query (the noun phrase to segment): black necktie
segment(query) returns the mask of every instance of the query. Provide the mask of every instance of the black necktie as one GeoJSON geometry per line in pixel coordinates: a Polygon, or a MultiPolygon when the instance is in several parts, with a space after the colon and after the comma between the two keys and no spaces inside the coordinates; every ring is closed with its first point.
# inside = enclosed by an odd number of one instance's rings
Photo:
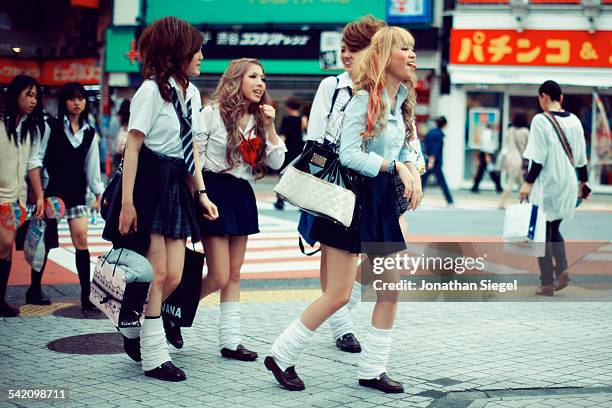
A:
{"type": "Polygon", "coordinates": [[[195,176],[195,165],[193,153],[193,143],[191,123],[192,111],[191,100],[187,101],[186,105],[187,113],[184,113],[178,95],[177,90],[173,87],[172,99],[180,124],[180,138],[184,157],[184,161],[190,174],[195,176]]]}

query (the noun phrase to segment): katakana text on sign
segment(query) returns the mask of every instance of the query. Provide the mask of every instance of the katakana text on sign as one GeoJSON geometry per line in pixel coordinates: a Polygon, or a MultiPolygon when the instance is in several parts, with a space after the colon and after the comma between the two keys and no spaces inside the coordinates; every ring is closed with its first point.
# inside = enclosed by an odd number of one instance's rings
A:
{"type": "Polygon", "coordinates": [[[451,64],[515,65],[546,66],[603,67],[612,69],[612,31],[598,31],[592,34],[584,31],[525,30],[521,33],[511,30],[452,30],[451,37],[451,64]]]}

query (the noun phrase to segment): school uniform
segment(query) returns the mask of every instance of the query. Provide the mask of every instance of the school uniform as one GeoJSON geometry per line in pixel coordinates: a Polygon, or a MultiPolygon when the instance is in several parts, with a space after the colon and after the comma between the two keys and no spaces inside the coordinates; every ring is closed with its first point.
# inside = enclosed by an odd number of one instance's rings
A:
{"type": "MultiPolygon", "coordinates": [[[[228,134],[222,119],[218,106],[206,106],[199,115],[203,130],[195,135],[196,144],[203,162],[203,175],[209,199],[219,208],[219,218],[213,221],[201,220],[200,226],[203,234],[210,236],[241,236],[254,234],[259,232],[258,216],[255,195],[249,181],[254,179],[252,166],[241,157],[237,159],[235,165],[231,167],[227,164],[226,155],[228,134]]],[[[277,171],[283,164],[286,150],[285,143],[279,138],[278,144],[273,144],[266,135],[257,135],[254,116],[250,114],[246,127],[238,130],[243,138],[243,143],[265,143],[265,164],[277,171]],[[260,141],[255,140],[260,137],[260,141]]]]}
{"type": "MultiPolygon", "coordinates": [[[[307,130],[308,140],[313,140],[320,139],[325,131],[330,119],[340,111],[352,95],[352,80],[347,71],[337,76],[330,76],[321,81],[312,104],[307,130]]],[[[317,241],[311,237],[311,232],[315,216],[302,210],[298,226],[298,231],[303,239],[310,245],[314,246],[317,241]]]]}
{"type": "Polygon", "coordinates": [[[365,129],[369,94],[365,91],[359,91],[346,106],[339,152],[341,164],[359,173],[364,176],[358,194],[358,204],[360,208],[360,222],[352,229],[346,229],[326,219],[316,218],[311,231],[311,237],[325,245],[353,253],[362,253],[362,243],[389,243],[388,251],[394,252],[405,248],[404,241],[395,207],[395,192],[390,173],[379,171],[383,159],[414,163],[418,170],[423,172],[422,154],[418,140],[414,143],[406,143],[406,128],[402,117],[401,106],[408,94],[408,88],[402,84],[398,92],[395,106],[388,110],[386,127],[382,132],[367,142],[367,152],[363,150],[363,138],[361,134],[365,129]]]}

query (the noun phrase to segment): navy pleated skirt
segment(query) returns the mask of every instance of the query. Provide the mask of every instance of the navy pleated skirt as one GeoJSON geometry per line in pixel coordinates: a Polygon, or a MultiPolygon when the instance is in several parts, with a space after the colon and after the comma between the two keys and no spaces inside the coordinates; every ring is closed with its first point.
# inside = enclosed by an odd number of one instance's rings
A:
{"type": "Polygon", "coordinates": [[[209,199],[217,206],[219,214],[219,218],[214,221],[209,221],[201,218],[200,227],[202,234],[210,236],[238,236],[255,234],[259,232],[258,217],[255,194],[251,186],[247,180],[241,179],[228,174],[210,172],[206,171],[203,175],[206,188],[209,199]]]}
{"type": "Polygon", "coordinates": [[[349,230],[338,224],[319,217],[315,218],[309,233],[309,239],[331,247],[354,253],[375,253],[384,255],[400,251],[406,248],[400,226],[400,220],[396,215],[395,192],[389,173],[381,173],[373,178],[365,177],[358,195],[358,203],[360,207],[360,218],[358,224],[349,230]]]}

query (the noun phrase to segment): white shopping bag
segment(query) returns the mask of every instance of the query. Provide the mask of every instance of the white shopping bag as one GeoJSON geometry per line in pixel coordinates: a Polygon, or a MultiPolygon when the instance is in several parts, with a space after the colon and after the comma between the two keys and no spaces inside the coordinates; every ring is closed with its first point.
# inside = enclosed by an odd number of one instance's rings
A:
{"type": "Polygon", "coordinates": [[[504,243],[504,252],[511,252],[534,257],[542,257],[545,255],[546,241],[546,221],[545,214],[538,205],[525,203],[508,206],[506,209],[503,232],[504,243]]]}

